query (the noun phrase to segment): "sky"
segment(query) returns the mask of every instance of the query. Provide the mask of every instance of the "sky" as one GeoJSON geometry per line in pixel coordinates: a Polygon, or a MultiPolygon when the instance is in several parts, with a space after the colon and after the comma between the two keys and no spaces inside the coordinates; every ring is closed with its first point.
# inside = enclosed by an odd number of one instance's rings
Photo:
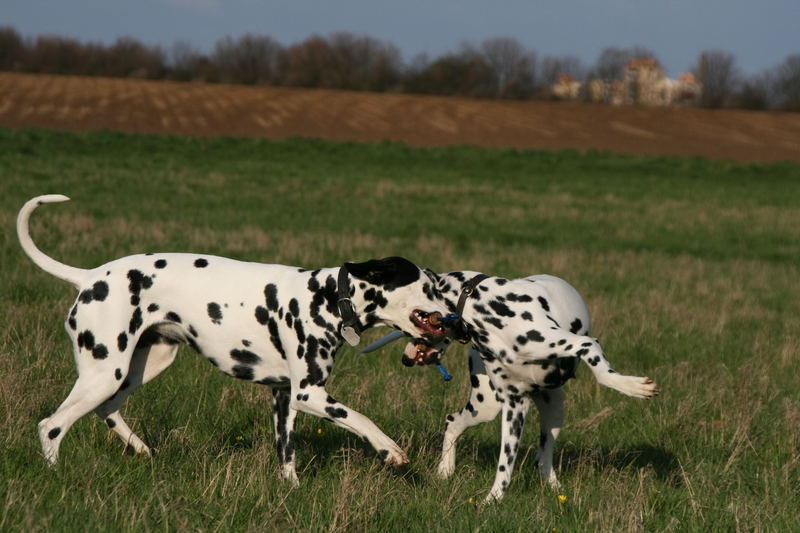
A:
{"type": "Polygon", "coordinates": [[[215,42],[228,35],[235,38],[248,33],[269,35],[285,45],[297,44],[313,34],[325,35],[342,30],[392,43],[400,49],[406,62],[422,52],[432,58],[458,50],[463,42],[476,44],[493,37],[513,37],[541,56],[577,56],[587,68],[592,66],[603,48],[642,46],[654,52],[669,75],[674,77],[692,68],[702,50],[721,50],[735,55],[737,67],[746,75],[755,75],[782,62],[789,54],[800,54],[800,0],[393,0],[167,0],[0,0],[0,26],[12,26],[24,36],[57,35],[89,42],[113,43],[118,37],[133,37],[147,45],[161,45],[168,50],[180,40],[206,53],[212,50],[215,42]]]}

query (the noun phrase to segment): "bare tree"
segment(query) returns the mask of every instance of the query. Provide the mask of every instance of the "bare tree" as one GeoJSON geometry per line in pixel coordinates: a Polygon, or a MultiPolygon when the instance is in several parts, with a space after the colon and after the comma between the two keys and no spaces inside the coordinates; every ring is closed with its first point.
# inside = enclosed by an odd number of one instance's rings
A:
{"type": "Polygon", "coordinates": [[[106,75],[118,77],[159,78],[163,77],[165,69],[165,54],[160,47],[147,46],[132,37],[120,37],[108,50],[109,58],[106,75]]]}
{"type": "Polygon", "coordinates": [[[481,50],[493,77],[495,88],[494,97],[505,98],[522,98],[530,95],[533,91],[535,83],[536,53],[528,50],[515,39],[506,37],[488,39],[481,44],[481,50]]]}
{"type": "Polygon", "coordinates": [[[324,87],[330,77],[328,71],[335,60],[334,54],[327,40],[318,35],[313,35],[301,43],[291,46],[288,50],[284,78],[286,85],[304,87],[324,87]]]}
{"type": "Polygon", "coordinates": [[[789,55],[775,70],[774,77],[774,89],[781,108],[786,110],[795,111],[800,111],[800,54],[789,55]]]}
{"type": "Polygon", "coordinates": [[[266,84],[274,81],[278,74],[282,54],[285,53],[283,46],[271,37],[251,34],[246,34],[237,40],[227,36],[216,43],[211,59],[219,70],[222,81],[249,84],[266,84]]]}
{"type": "Polygon", "coordinates": [[[18,32],[13,28],[9,26],[2,26],[0,29],[0,70],[17,70],[23,65],[25,52],[25,46],[22,38],[18,32]]]}
{"type": "Polygon", "coordinates": [[[701,107],[718,108],[729,105],[740,83],[740,75],[735,64],[735,58],[732,54],[719,50],[708,50],[701,53],[693,70],[694,74],[703,87],[700,102],[701,107]]]}
{"type": "Polygon", "coordinates": [[[542,88],[547,88],[552,86],[561,75],[568,75],[576,80],[580,80],[584,79],[586,75],[586,71],[580,59],[574,56],[546,56],[540,63],[539,74],[539,78],[542,88]]]}
{"type": "Polygon", "coordinates": [[[400,52],[395,46],[367,36],[360,36],[345,32],[332,33],[327,40],[334,62],[329,68],[325,83],[327,87],[343,89],[384,91],[395,87],[399,82],[402,65],[400,52]]]}
{"type": "Polygon", "coordinates": [[[472,47],[468,43],[464,43],[458,53],[447,53],[431,62],[424,64],[422,69],[411,73],[406,78],[405,91],[415,93],[470,96],[475,97],[488,97],[493,95],[495,91],[495,84],[491,70],[482,53],[472,47]]]}
{"type": "Polygon", "coordinates": [[[202,53],[189,43],[185,41],[178,41],[173,44],[167,58],[167,66],[169,71],[168,78],[180,81],[199,81],[212,82],[219,81],[220,77],[217,67],[206,54],[202,53]]]}
{"type": "Polygon", "coordinates": [[[631,48],[618,48],[610,47],[603,49],[589,75],[592,78],[605,79],[609,80],[616,79],[624,79],[625,68],[630,61],[636,59],[654,59],[658,62],[656,55],[650,50],[641,46],[635,46],[631,48]]]}

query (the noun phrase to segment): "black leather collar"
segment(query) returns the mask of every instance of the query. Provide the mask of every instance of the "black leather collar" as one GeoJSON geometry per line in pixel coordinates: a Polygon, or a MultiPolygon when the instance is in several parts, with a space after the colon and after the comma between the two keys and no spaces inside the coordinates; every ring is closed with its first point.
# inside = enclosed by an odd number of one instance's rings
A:
{"type": "Polygon", "coordinates": [[[479,284],[490,276],[483,274],[478,274],[464,284],[457,303],[456,313],[459,317],[453,326],[453,335],[456,340],[463,344],[469,342],[469,335],[463,317],[463,312],[467,299],[476,289],[479,284]]]}
{"type": "Polygon", "coordinates": [[[349,273],[345,265],[342,265],[339,271],[337,284],[338,292],[338,298],[337,303],[342,323],[340,329],[340,333],[345,340],[352,346],[356,346],[360,341],[360,335],[362,328],[355,310],[355,306],[350,298],[349,287],[349,273]]]}

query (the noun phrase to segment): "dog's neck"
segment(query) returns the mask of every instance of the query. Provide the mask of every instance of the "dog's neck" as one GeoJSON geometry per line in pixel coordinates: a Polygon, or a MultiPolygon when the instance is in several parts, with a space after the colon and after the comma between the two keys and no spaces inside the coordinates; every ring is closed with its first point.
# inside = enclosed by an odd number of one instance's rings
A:
{"type": "MultiPolygon", "coordinates": [[[[441,298],[444,300],[449,311],[453,313],[458,313],[457,305],[463,291],[478,273],[471,271],[458,271],[435,275],[436,282],[436,288],[441,294],[441,298]]],[[[462,314],[469,314],[472,305],[481,300],[483,293],[478,286],[467,299],[462,314]]]]}

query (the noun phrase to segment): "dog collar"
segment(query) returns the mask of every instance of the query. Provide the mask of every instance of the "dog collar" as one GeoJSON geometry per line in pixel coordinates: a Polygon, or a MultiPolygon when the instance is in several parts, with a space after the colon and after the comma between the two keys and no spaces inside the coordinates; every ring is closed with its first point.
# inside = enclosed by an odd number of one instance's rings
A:
{"type": "Polygon", "coordinates": [[[358,345],[360,341],[361,326],[355,311],[355,306],[350,298],[349,289],[349,273],[345,265],[342,265],[339,270],[337,286],[338,286],[338,298],[337,303],[342,323],[340,328],[340,332],[345,341],[352,346],[358,345]]]}
{"type": "Polygon", "coordinates": [[[457,304],[456,313],[458,317],[453,326],[454,338],[462,344],[469,342],[469,335],[463,317],[463,312],[467,299],[475,290],[479,284],[490,276],[483,274],[478,274],[465,283],[460,294],[457,304]]]}

